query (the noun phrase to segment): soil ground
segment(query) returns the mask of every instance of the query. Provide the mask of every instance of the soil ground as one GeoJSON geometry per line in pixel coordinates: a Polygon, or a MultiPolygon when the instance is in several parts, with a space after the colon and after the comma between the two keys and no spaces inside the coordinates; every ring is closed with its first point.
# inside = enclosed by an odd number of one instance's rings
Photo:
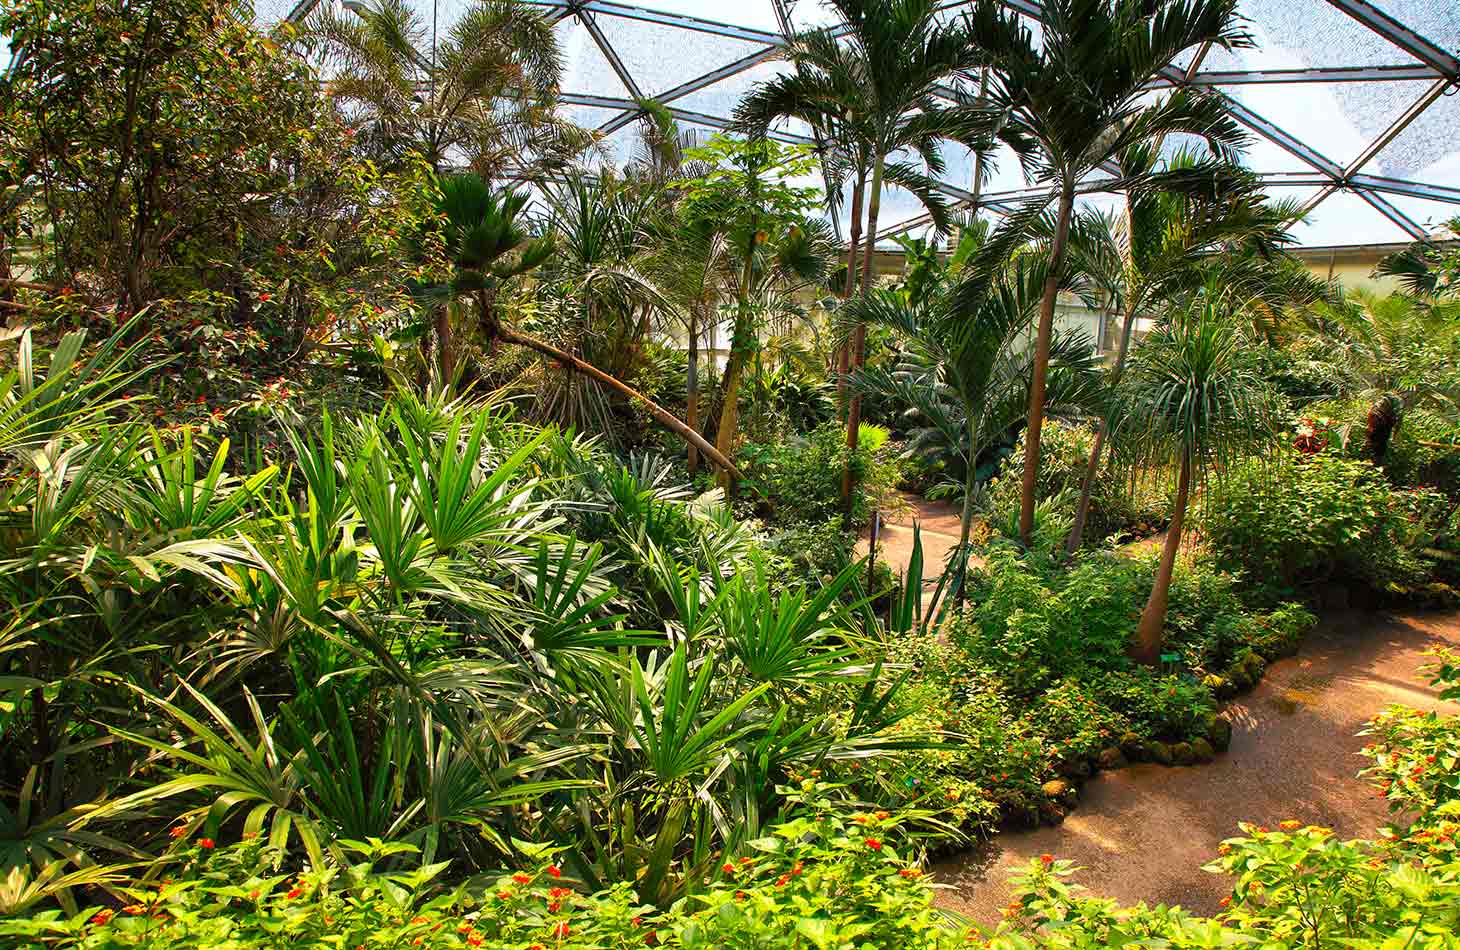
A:
{"type": "Polygon", "coordinates": [[[1355,735],[1369,718],[1393,702],[1460,713],[1460,706],[1439,703],[1420,670],[1426,650],[1443,645],[1460,646],[1460,612],[1409,612],[1385,614],[1354,610],[1329,615],[1309,637],[1297,656],[1273,663],[1257,688],[1226,706],[1235,727],[1231,749],[1212,763],[1183,769],[1143,764],[1097,776],[1084,786],[1078,808],[1060,826],[1000,834],[979,848],[935,867],[938,905],[986,925],[996,922],[1009,899],[1008,870],[1047,852],[1085,868],[1076,879],[1095,894],[1116,898],[1122,903],[1177,904],[1200,913],[1213,913],[1230,888],[1229,879],[1200,870],[1225,838],[1238,834],[1237,823],[1243,820],[1274,826],[1286,818],[1328,826],[1344,837],[1369,837],[1386,821],[1386,809],[1373,788],[1355,776],[1366,762],[1356,754],[1366,740],[1355,735]]]}

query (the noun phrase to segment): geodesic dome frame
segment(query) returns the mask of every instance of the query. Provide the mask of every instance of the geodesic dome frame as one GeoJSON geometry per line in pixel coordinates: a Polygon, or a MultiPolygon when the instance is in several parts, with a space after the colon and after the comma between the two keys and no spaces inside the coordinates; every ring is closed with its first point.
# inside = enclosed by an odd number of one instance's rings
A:
{"type": "MultiPolygon", "coordinates": [[[[1257,41],[1257,48],[1230,52],[1215,47],[1190,51],[1164,69],[1152,85],[1152,93],[1179,86],[1202,86],[1223,97],[1231,114],[1254,135],[1245,160],[1274,196],[1297,198],[1308,215],[1295,234],[1304,246],[1391,244],[1429,237],[1460,211],[1460,4],[1450,0],[1241,0],[1239,10],[1257,41]]],[[[736,101],[757,82],[789,67],[781,57],[786,36],[794,31],[837,24],[817,0],[644,0],[636,5],[604,0],[528,0],[553,21],[565,58],[561,100],[565,114],[579,125],[600,130],[607,162],[619,164],[632,155],[640,99],[654,99],[668,108],[684,128],[707,134],[728,128],[736,101]]],[[[1025,181],[1011,153],[995,154],[978,206],[997,214],[1046,192],[1025,181]]],[[[912,195],[893,189],[884,198],[879,239],[923,228],[928,220],[912,195]]],[[[940,189],[956,206],[970,203],[973,155],[950,142],[940,189]]],[[[1099,171],[1083,182],[1081,202],[1113,205],[1120,197],[1104,191],[1099,171]]],[[[444,30],[465,5],[465,0],[433,0],[429,15],[444,30]]],[[[782,141],[815,144],[815,129],[787,122],[772,133],[782,141]]],[[[276,17],[303,18],[322,0],[277,4],[276,17]]],[[[1037,20],[1039,0],[1003,0],[1010,8],[1037,20]]],[[[946,5],[947,15],[956,16],[963,1],[946,5]]]]}

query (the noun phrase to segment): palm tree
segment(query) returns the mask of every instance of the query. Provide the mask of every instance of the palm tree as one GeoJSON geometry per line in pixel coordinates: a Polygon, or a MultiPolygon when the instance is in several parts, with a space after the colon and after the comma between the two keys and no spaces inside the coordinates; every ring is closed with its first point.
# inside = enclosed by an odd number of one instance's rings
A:
{"type": "MultiPolygon", "coordinates": [[[[896,369],[861,370],[854,379],[856,388],[879,393],[909,405],[932,424],[936,439],[961,456],[964,476],[958,578],[966,561],[977,486],[978,458],[987,447],[1008,434],[1027,402],[1031,353],[1028,333],[1047,278],[1047,262],[1033,254],[1020,255],[992,279],[980,268],[930,281],[920,295],[893,289],[876,290],[848,303],[845,316],[847,320],[884,325],[898,332],[911,352],[896,369]]],[[[1055,347],[1058,384],[1046,390],[1057,408],[1077,404],[1085,407],[1098,388],[1093,344],[1084,334],[1057,337],[1055,347]]]]}
{"type": "MultiPolygon", "coordinates": [[[[1124,369],[1136,318],[1154,303],[1200,286],[1215,254],[1239,246],[1254,260],[1271,260],[1291,238],[1288,230],[1300,211],[1294,202],[1268,202],[1255,175],[1233,166],[1179,151],[1161,166],[1151,143],[1137,143],[1120,156],[1120,166],[1130,182],[1124,214],[1118,216],[1093,209],[1076,215],[1067,247],[1072,266],[1084,273],[1102,290],[1107,313],[1120,313],[1122,321],[1109,383],[1116,386],[1124,369]]],[[[1108,422],[1099,420],[1066,548],[1071,555],[1081,546],[1093,488],[1106,439],[1108,422]]],[[[1270,267],[1253,274],[1271,273],[1270,267]]]]}
{"type": "Polygon", "coordinates": [[[697,433],[652,400],[587,361],[503,323],[495,305],[496,291],[501,282],[539,266],[553,250],[552,237],[530,239],[515,219],[525,203],[525,196],[507,190],[495,191],[479,176],[467,172],[441,180],[436,210],[442,251],[452,269],[451,283],[423,289],[422,296],[445,297],[449,303],[465,296],[475,302],[480,330],[489,350],[501,341],[527,347],[622,394],[645,405],[651,415],[731,475],[741,477],[734,465],[697,433]]]}
{"type": "Polygon", "coordinates": [[[1409,409],[1422,403],[1454,413],[1460,400],[1460,298],[1423,301],[1400,293],[1381,297],[1359,289],[1336,302],[1318,301],[1306,315],[1313,335],[1307,344],[1316,357],[1332,367],[1341,396],[1365,402],[1366,455],[1377,465],[1385,460],[1391,439],[1409,409]]]}
{"type": "MultiPolygon", "coordinates": [[[[1237,27],[1236,0],[1050,0],[1040,6],[1038,43],[1023,17],[998,0],[976,0],[962,21],[970,43],[986,54],[990,81],[981,107],[992,110],[1000,137],[1016,149],[1028,177],[1049,184],[1050,194],[1037,200],[1040,206],[1056,200],[1055,224],[1049,246],[1050,270],[1039,315],[1029,409],[1019,531],[1026,544],[1033,527],[1048,360],[1060,274],[1063,269],[1078,183],[1090,172],[1107,165],[1135,145],[1177,133],[1202,136],[1216,155],[1232,160],[1246,136],[1215,95],[1187,88],[1150,103],[1147,83],[1183,51],[1207,43],[1230,49],[1252,43],[1249,35],[1237,27]]],[[[1124,189],[1137,182],[1123,173],[1103,188],[1124,189]]]]}
{"type": "Polygon", "coordinates": [[[372,5],[341,8],[327,3],[308,21],[301,35],[305,50],[322,58],[329,93],[359,120],[359,143],[368,155],[390,166],[418,156],[436,172],[459,161],[488,178],[527,174],[538,168],[561,166],[593,144],[592,134],[558,117],[555,107],[561,59],[551,22],[536,9],[518,0],[473,0],[438,41],[434,20],[428,23],[408,0],[372,0],[372,5]]]}
{"type": "Polygon", "coordinates": [[[1153,589],[1139,621],[1131,654],[1137,661],[1154,665],[1160,657],[1171,580],[1192,489],[1213,466],[1219,468],[1271,435],[1266,385],[1244,357],[1245,340],[1226,296],[1208,290],[1173,315],[1142,342],[1119,392],[1120,406],[1113,431],[1117,440],[1131,447],[1131,458],[1139,464],[1165,463],[1176,466],[1177,480],[1170,525],[1164,542],[1153,589]]]}
{"type": "MultiPolygon", "coordinates": [[[[971,108],[955,106],[934,94],[960,83],[960,75],[978,65],[980,54],[957,23],[941,15],[938,0],[828,0],[841,22],[834,26],[791,36],[785,50],[796,69],[756,87],[737,107],[737,122],[758,134],[783,117],[799,118],[835,137],[834,146],[855,179],[852,206],[852,241],[866,234],[859,282],[864,291],[869,288],[883,186],[892,183],[914,194],[931,213],[940,230],[947,228],[946,207],[931,179],[910,162],[889,160],[898,153],[912,152],[934,176],[945,169],[938,142],[945,138],[971,142],[971,108]],[[866,228],[862,230],[860,202],[865,180],[866,228]]],[[[852,453],[857,447],[861,413],[860,396],[853,390],[847,408],[848,460],[843,472],[842,499],[848,518],[851,510],[852,453]]],[[[850,335],[849,369],[860,369],[865,357],[865,328],[856,324],[850,335]]],[[[854,265],[848,271],[848,294],[856,277],[854,265]]]]}

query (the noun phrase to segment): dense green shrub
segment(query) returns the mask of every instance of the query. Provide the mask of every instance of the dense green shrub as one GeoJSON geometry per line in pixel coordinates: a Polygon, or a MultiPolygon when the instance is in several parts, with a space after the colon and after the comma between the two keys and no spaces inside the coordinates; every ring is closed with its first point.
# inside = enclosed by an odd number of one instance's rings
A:
{"type": "MultiPolygon", "coordinates": [[[[1092,489],[1090,509],[1084,538],[1090,544],[1123,532],[1145,534],[1169,518],[1169,499],[1165,480],[1131,477],[1108,464],[1108,459],[1101,466],[1092,489]]],[[[1094,431],[1088,426],[1074,425],[1051,418],[1046,424],[1041,435],[1041,461],[1037,483],[1038,498],[1056,500],[1050,509],[1072,516],[1093,447],[1094,431]]],[[[992,521],[1017,523],[1023,472],[1023,438],[1006,460],[988,487],[986,506],[992,521]]]]}
{"type": "Polygon", "coordinates": [[[1395,489],[1374,465],[1322,451],[1311,454],[1285,451],[1270,459],[1246,461],[1225,474],[1219,483],[1209,487],[1201,517],[1210,549],[1221,567],[1242,573],[1258,588],[1273,593],[1326,581],[1362,584],[1379,591],[1403,594],[1427,590],[1436,564],[1430,550],[1445,531],[1455,511],[1440,492],[1425,488],[1395,489]]]}
{"type": "MultiPolygon", "coordinates": [[[[820,426],[803,437],[795,437],[772,444],[746,444],[738,455],[752,486],[746,494],[756,508],[775,524],[818,523],[840,516],[842,474],[847,455],[844,427],[834,422],[820,426]]],[[[853,522],[864,524],[875,506],[891,493],[899,478],[896,456],[887,444],[888,431],[872,425],[863,426],[859,449],[852,461],[854,484],[853,522]]]]}

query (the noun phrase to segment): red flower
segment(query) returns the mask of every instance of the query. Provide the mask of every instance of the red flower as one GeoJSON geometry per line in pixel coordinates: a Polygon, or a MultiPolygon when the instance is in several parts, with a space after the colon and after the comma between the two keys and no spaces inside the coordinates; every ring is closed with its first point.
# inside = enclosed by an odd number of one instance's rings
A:
{"type": "Polygon", "coordinates": [[[483,938],[479,935],[473,932],[467,936],[466,941],[472,947],[481,946],[483,942],[483,938]]]}
{"type": "Polygon", "coordinates": [[[531,877],[523,872],[518,872],[513,874],[512,878],[516,883],[524,885],[531,883],[531,877]]]}
{"type": "Polygon", "coordinates": [[[549,866],[547,869],[547,873],[552,877],[556,879],[561,878],[561,870],[556,866],[549,866]]]}
{"type": "Polygon", "coordinates": [[[555,936],[560,938],[567,937],[570,933],[571,929],[568,923],[564,922],[558,924],[554,931],[555,936]]]}
{"type": "Polygon", "coordinates": [[[178,826],[169,830],[169,836],[175,839],[183,837],[188,832],[185,826],[178,826]]]}
{"type": "Polygon", "coordinates": [[[790,874],[783,874],[775,881],[775,886],[782,887],[790,881],[790,874]]]}
{"type": "Polygon", "coordinates": [[[642,926],[643,920],[642,916],[634,916],[631,922],[633,926],[637,927],[642,926]]]}
{"type": "Polygon", "coordinates": [[[291,900],[296,899],[302,896],[304,892],[301,888],[296,886],[286,893],[285,898],[291,900]]]}
{"type": "Polygon", "coordinates": [[[735,865],[727,861],[721,868],[722,872],[728,875],[733,874],[735,870],[735,865]]]}
{"type": "Polygon", "coordinates": [[[145,913],[145,908],[139,904],[135,904],[131,905],[128,905],[123,908],[124,913],[135,916],[145,913]]]}
{"type": "Polygon", "coordinates": [[[866,843],[867,847],[875,851],[880,851],[882,847],[880,840],[872,838],[867,838],[866,843]]]}
{"type": "Polygon", "coordinates": [[[268,302],[271,298],[271,294],[267,292],[259,294],[258,299],[262,302],[268,302]]]}
{"type": "Polygon", "coordinates": [[[1048,853],[1042,854],[1040,859],[1043,864],[1047,867],[1053,863],[1054,859],[1053,855],[1048,853]]]}
{"type": "Polygon", "coordinates": [[[206,850],[210,850],[215,847],[215,843],[213,839],[205,837],[199,840],[199,846],[206,850]]]}
{"type": "Polygon", "coordinates": [[[91,919],[91,923],[100,926],[106,925],[114,915],[113,911],[109,909],[104,909],[95,914],[91,919]]]}
{"type": "Polygon", "coordinates": [[[511,898],[511,894],[508,890],[504,890],[497,892],[496,897],[501,900],[507,900],[511,898]]]}
{"type": "Polygon", "coordinates": [[[1230,905],[1231,900],[1230,895],[1221,899],[1219,905],[1224,908],[1230,905]]]}

